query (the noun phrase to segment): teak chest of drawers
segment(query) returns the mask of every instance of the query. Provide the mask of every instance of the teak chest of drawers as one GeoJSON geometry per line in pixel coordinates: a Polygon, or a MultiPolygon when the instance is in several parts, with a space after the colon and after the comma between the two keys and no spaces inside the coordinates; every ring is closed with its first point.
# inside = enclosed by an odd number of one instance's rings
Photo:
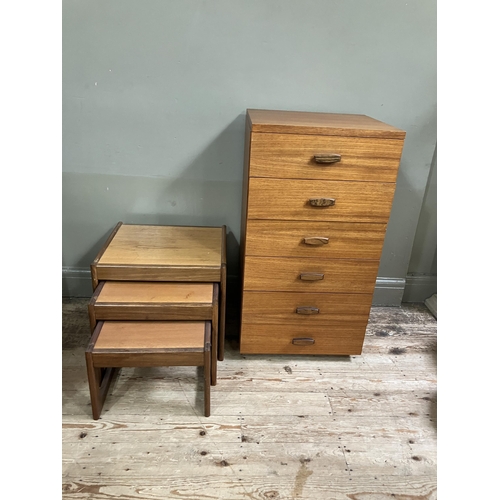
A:
{"type": "Polygon", "coordinates": [[[404,131],[363,115],[357,115],[260,110],[247,110],[241,234],[242,301],[240,343],[240,353],[353,355],[361,353],[385,235],[391,208],[405,135],[404,131]]]}

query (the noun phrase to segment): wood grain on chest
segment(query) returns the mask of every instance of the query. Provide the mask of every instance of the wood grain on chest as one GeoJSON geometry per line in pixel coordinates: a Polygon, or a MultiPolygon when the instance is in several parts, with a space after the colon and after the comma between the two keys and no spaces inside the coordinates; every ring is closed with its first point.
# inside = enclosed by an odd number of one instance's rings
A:
{"type": "Polygon", "coordinates": [[[242,328],[241,350],[249,354],[256,353],[277,354],[342,355],[352,355],[361,353],[365,329],[365,324],[361,323],[338,327],[334,325],[299,325],[253,324],[243,323],[242,328]],[[300,338],[304,342],[297,342],[300,338]]]}
{"type": "Polygon", "coordinates": [[[251,177],[270,177],[304,179],[349,180],[392,182],[396,181],[402,148],[402,140],[347,137],[260,133],[253,133],[252,138],[252,153],[249,172],[251,177]]]}
{"type": "Polygon", "coordinates": [[[382,223],[335,222],[264,220],[248,220],[247,225],[246,253],[250,256],[300,257],[319,258],[348,258],[379,259],[382,249],[387,225],[382,223]]]}
{"type": "Polygon", "coordinates": [[[249,178],[248,219],[306,220],[317,221],[344,221],[375,222],[386,223],[390,214],[395,187],[394,183],[373,183],[350,181],[327,181],[284,179],[249,178]],[[326,206],[312,206],[309,200],[318,198],[335,199],[334,205],[326,206]]]}
{"type": "Polygon", "coordinates": [[[375,260],[349,260],[259,257],[247,256],[244,280],[244,290],[267,291],[326,292],[340,292],[373,293],[379,262],[375,260]],[[323,279],[313,280],[301,280],[301,274],[312,273],[323,275],[323,279]]]}
{"type": "Polygon", "coordinates": [[[365,115],[357,114],[325,113],[272,110],[262,110],[248,109],[247,114],[253,132],[289,133],[294,134],[327,135],[358,137],[369,137],[405,139],[406,132],[402,130],[365,115]]]}
{"type": "Polygon", "coordinates": [[[330,326],[328,325],[345,326],[351,324],[366,324],[371,308],[372,298],[370,294],[329,293],[294,292],[257,292],[247,291],[243,299],[243,309],[242,322],[250,324],[281,324],[300,325],[306,328],[315,325],[330,326]],[[305,307],[308,313],[303,315],[305,307]]]}

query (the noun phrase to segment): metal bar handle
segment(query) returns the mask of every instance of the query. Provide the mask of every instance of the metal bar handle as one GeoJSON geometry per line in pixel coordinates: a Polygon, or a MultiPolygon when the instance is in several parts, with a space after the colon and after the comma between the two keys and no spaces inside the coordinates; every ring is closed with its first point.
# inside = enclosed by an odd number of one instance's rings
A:
{"type": "Polygon", "coordinates": [[[304,244],[312,246],[321,246],[329,243],[329,238],[327,237],[305,237],[303,241],[304,244]]]}
{"type": "Polygon", "coordinates": [[[315,342],[316,341],[312,338],[294,338],[292,339],[292,343],[293,345],[304,346],[313,345],[315,342]]]}
{"type": "Polygon", "coordinates": [[[300,275],[300,279],[304,281],[314,281],[323,280],[324,278],[324,274],[322,273],[307,272],[305,273],[301,273],[300,275]]]}
{"type": "Polygon", "coordinates": [[[313,158],[316,163],[321,164],[330,164],[337,163],[341,161],[341,156],[340,154],[332,153],[326,153],[324,154],[315,154],[313,158]]]}
{"type": "Polygon", "coordinates": [[[296,308],[296,313],[299,314],[306,315],[319,314],[319,308],[318,308],[311,306],[301,306],[296,308]]]}
{"type": "Polygon", "coordinates": [[[331,198],[310,198],[309,200],[309,204],[314,207],[325,207],[334,206],[335,204],[335,199],[331,198]]]}

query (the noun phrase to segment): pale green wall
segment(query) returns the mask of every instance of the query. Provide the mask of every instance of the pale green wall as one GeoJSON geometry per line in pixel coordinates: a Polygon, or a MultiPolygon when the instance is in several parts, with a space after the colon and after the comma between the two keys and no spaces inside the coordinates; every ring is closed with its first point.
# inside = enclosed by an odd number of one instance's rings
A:
{"type": "Polygon", "coordinates": [[[259,108],[366,114],[408,131],[398,183],[380,269],[377,301],[397,305],[401,299],[436,141],[436,1],[427,0],[344,0],[252,0],[111,0],[63,1],[63,187],[62,212],[63,292],[76,295],[89,293],[88,266],[112,227],[120,220],[126,223],[195,224],[227,224],[229,233],[229,274],[237,275],[245,112],[247,108],[259,108]]]}
{"type": "Polygon", "coordinates": [[[423,200],[410,260],[405,291],[403,298],[404,301],[420,301],[424,300],[437,292],[437,148],[436,150],[433,159],[426,189],[423,200]]]}
{"type": "Polygon", "coordinates": [[[414,244],[409,265],[409,274],[437,275],[437,149],[432,162],[426,191],[425,192],[414,244]]]}

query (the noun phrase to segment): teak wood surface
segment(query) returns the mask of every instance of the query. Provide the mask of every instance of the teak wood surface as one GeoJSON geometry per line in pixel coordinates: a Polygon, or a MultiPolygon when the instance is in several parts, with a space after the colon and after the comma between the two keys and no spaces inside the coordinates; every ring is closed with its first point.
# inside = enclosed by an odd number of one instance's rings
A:
{"type": "Polygon", "coordinates": [[[105,303],[97,305],[93,308],[92,314],[94,318],[94,321],[99,320],[204,320],[212,318],[212,312],[213,308],[212,304],[200,303],[178,303],[164,304],[160,303],[144,304],[122,304],[105,303]]]}
{"type": "Polygon", "coordinates": [[[263,177],[305,179],[371,181],[382,182],[396,182],[403,144],[401,140],[323,136],[262,133],[252,133],[251,156],[249,173],[250,177],[263,177]],[[315,161],[314,156],[321,153],[337,153],[341,155],[340,161],[330,164],[322,164],[315,161]]]}
{"type": "Polygon", "coordinates": [[[248,219],[267,219],[297,221],[311,220],[316,221],[375,222],[382,223],[387,223],[390,214],[395,187],[395,183],[386,183],[343,181],[328,181],[283,179],[249,178],[248,219]],[[335,205],[326,207],[312,207],[309,203],[310,198],[335,198],[335,205]]]}
{"type": "Polygon", "coordinates": [[[213,285],[209,283],[175,282],[113,282],[109,281],[104,283],[102,290],[98,296],[95,304],[100,305],[106,303],[147,303],[151,304],[156,303],[162,304],[175,303],[189,304],[190,303],[200,303],[211,304],[213,297],[213,285]]]}
{"type": "Polygon", "coordinates": [[[98,351],[93,354],[93,362],[95,367],[100,368],[105,368],[112,367],[116,368],[131,367],[153,367],[176,366],[203,366],[205,358],[204,353],[196,350],[191,352],[159,350],[149,352],[148,350],[132,352],[122,351],[113,351],[98,351]]]}
{"type": "Polygon", "coordinates": [[[115,236],[120,227],[124,224],[120,220],[116,225],[108,236],[105,242],[92,262],[90,267],[91,271],[92,284],[94,291],[99,283],[99,279],[97,275],[97,265],[99,261],[102,256],[115,236]]]}
{"type": "MultiPolygon", "coordinates": [[[[213,310],[217,310],[219,298],[219,283],[132,282],[106,281],[99,284],[90,300],[88,308],[91,330],[95,328],[96,320],[212,320],[213,310]]],[[[216,335],[218,328],[214,328],[216,335]]]]}
{"type": "Polygon", "coordinates": [[[242,322],[249,324],[272,324],[281,325],[296,324],[306,327],[310,325],[337,326],[348,325],[353,323],[366,325],[370,312],[372,301],[371,294],[319,293],[303,292],[299,293],[287,292],[257,292],[247,291],[243,298],[243,307],[242,322]],[[312,307],[318,309],[318,313],[305,315],[296,313],[299,307],[312,307]]]}
{"type": "Polygon", "coordinates": [[[309,292],[336,292],[373,293],[379,262],[374,260],[345,260],[263,257],[247,256],[245,264],[244,291],[278,291],[309,292]],[[324,274],[324,278],[316,281],[305,281],[300,279],[300,273],[319,273],[324,274]]]}
{"type": "Polygon", "coordinates": [[[194,266],[170,266],[136,265],[130,266],[130,265],[98,264],[97,271],[98,280],[105,280],[116,281],[120,280],[129,281],[176,281],[183,282],[187,281],[200,282],[211,282],[220,281],[221,277],[221,265],[212,267],[204,266],[200,267],[194,266]]]}
{"type": "Polygon", "coordinates": [[[247,109],[247,116],[253,133],[264,132],[281,134],[286,133],[295,134],[328,135],[356,137],[372,137],[398,139],[403,140],[407,132],[365,115],[352,114],[325,113],[269,110],[247,109]]]}
{"type": "Polygon", "coordinates": [[[180,351],[186,352],[191,351],[203,351],[204,343],[205,322],[201,321],[167,321],[163,322],[151,321],[104,321],[98,338],[94,345],[94,352],[107,351],[115,351],[135,349],[148,350],[180,351]]]}
{"type": "MultiPolygon", "coordinates": [[[[217,500],[279,499],[346,500],[437,500],[437,321],[423,304],[404,304],[400,307],[374,307],[371,311],[362,354],[354,356],[241,355],[239,351],[237,321],[238,308],[229,310],[225,362],[220,365],[217,387],[211,391],[211,416],[204,419],[202,369],[191,366],[123,368],[111,387],[99,421],[92,419],[84,354],[89,337],[86,309],[88,299],[64,299],[62,306],[62,413],[61,474],[62,500],[108,500],[120,498],[150,500],[196,499],[217,500]]],[[[58,496],[57,485],[53,486],[47,496],[58,496]]]]}
{"type": "Polygon", "coordinates": [[[210,414],[211,342],[211,326],[209,321],[197,322],[109,322],[98,322],[85,352],[85,356],[93,419],[99,419],[104,403],[112,381],[112,374],[116,373],[115,368],[134,367],[196,366],[202,366],[204,375],[204,413],[207,418],[210,414]],[[183,332],[182,339],[178,334],[183,332]]]}
{"type": "Polygon", "coordinates": [[[300,257],[321,258],[380,259],[386,232],[387,225],[380,223],[366,223],[303,221],[259,220],[247,220],[246,255],[251,256],[300,257]],[[304,238],[318,237],[327,238],[327,243],[312,245],[304,244],[304,238]]]}
{"type": "MultiPolygon", "coordinates": [[[[120,221],[113,230],[91,265],[92,280],[94,292],[101,281],[179,282],[210,282],[219,284],[217,307],[219,314],[217,319],[218,331],[216,338],[223,341],[214,343],[213,349],[220,361],[224,361],[224,350],[227,265],[226,258],[226,226],[208,227],[149,225],[124,224],[120,221]]],[[[172,305],[169,310],[180,317],[188,308],[178,308],[177,313],[172,305]]],[[[150,319],[161,319],[158,309],[154,309],[150,319]]],[[[89,311],[91,325],[95,325],[94,309],[89,311]]],[[[200,309],[190,319],[202,319],[204,315],[199,316],[200,309]]]]}
{"type": "Polygon", "coordinates": [[[241,339],[240,350],[241,354],[281,354],[302,355],[306,354],[313,355],[352,355],[361,354],[365,334],[366,322],[359,324],[351,324],[347,326],[337,327],[333,325],[326,327],[322,325],[307,326],[299,325],[254,324],[242,323],[241,328],[241,339]],[[307,345],[293,345],[293,339],[312,339],[314,343],[307,345]],[[270,342],[269,334],[270,330],[274,334],[270,342]]]}
{"type": "MultiPolygon", "coordinates": [[[[270,353],[283,348],[292,340],[294,349],[310,349],[319,354],[324,340],[324,354],[350,354],[359,353],[359,342],[364,334],[362,325],[352,332],[352,344],[333,342],[334,335],[326,333],[319,344],[308,337],[291,339],[282,323],[278,324],[276,318],[284,319],[281,313],[267,324],[269,308],[246,295],[252,291],[314,293],[351,293],[372,295],[392,204],[405,135],[404,131],[364,115],[356,115],[248,109],[246,119],[240,250],[242,283],[241,344],[245,350],[250,343],[256,349],[250,352],[270,353]],[[247,320],[258,324],[259,338],[255,341],[254,325],[247,320]]],[[[292,323],[310,320],[322,323],[325,332],[336,330],[336,325],[344,319],[331,311],[327,320],[310,305],[302,309],[302,318],[289,319],[292,323]]],[[[278,296],[270,295],[266,298],[271,301],[278,296]]]]}
{"type": "Polygon", "coordinates": [[[194,227],[172,226],[134,225],[123,224],[118,230],[99,260],[97,266],[104,265],[147,266],[200,267],[221,267],[221,242],[222,236],[220,227],[194,227]]]}
{"type": "Polygon", "coordinates": [[[92,273],[96,280],[168,281],[220,281],[223,256],[222,244],[224,240],[225,226],[217,227],[168,226],[150,225],[134,225],[120,224],[106,244],[99,257],[95,259],[91,267],[92,273]]]}
{"type": "Polygon", "coordinates": [[[218,361],[224,361],[225,330],[227,295],[227,229],[225,225],[222,226],[221,251],[221,269],[220,278],[217,280],[220,284],[219,290],[218,311],[218,333],[217,337],[218,341],[218,345],[212,345],[212,349],[217,352],[218,361]]]}
{"type": "Polygon", "coordinates": [[[217,374],[218,345],[224,341],[218,341],[221,334],[219,327],[220,288],[219,283],[133,282],[118,282],[111,281],[99,283],[88,305],[89,318],[91,331],[95,329],[98,320],[117,321],[180,321],[193,321],[208,320],[212,322],[211,335],[212,352],[211,373],[211,384],[216,386],[217,374]]]}

